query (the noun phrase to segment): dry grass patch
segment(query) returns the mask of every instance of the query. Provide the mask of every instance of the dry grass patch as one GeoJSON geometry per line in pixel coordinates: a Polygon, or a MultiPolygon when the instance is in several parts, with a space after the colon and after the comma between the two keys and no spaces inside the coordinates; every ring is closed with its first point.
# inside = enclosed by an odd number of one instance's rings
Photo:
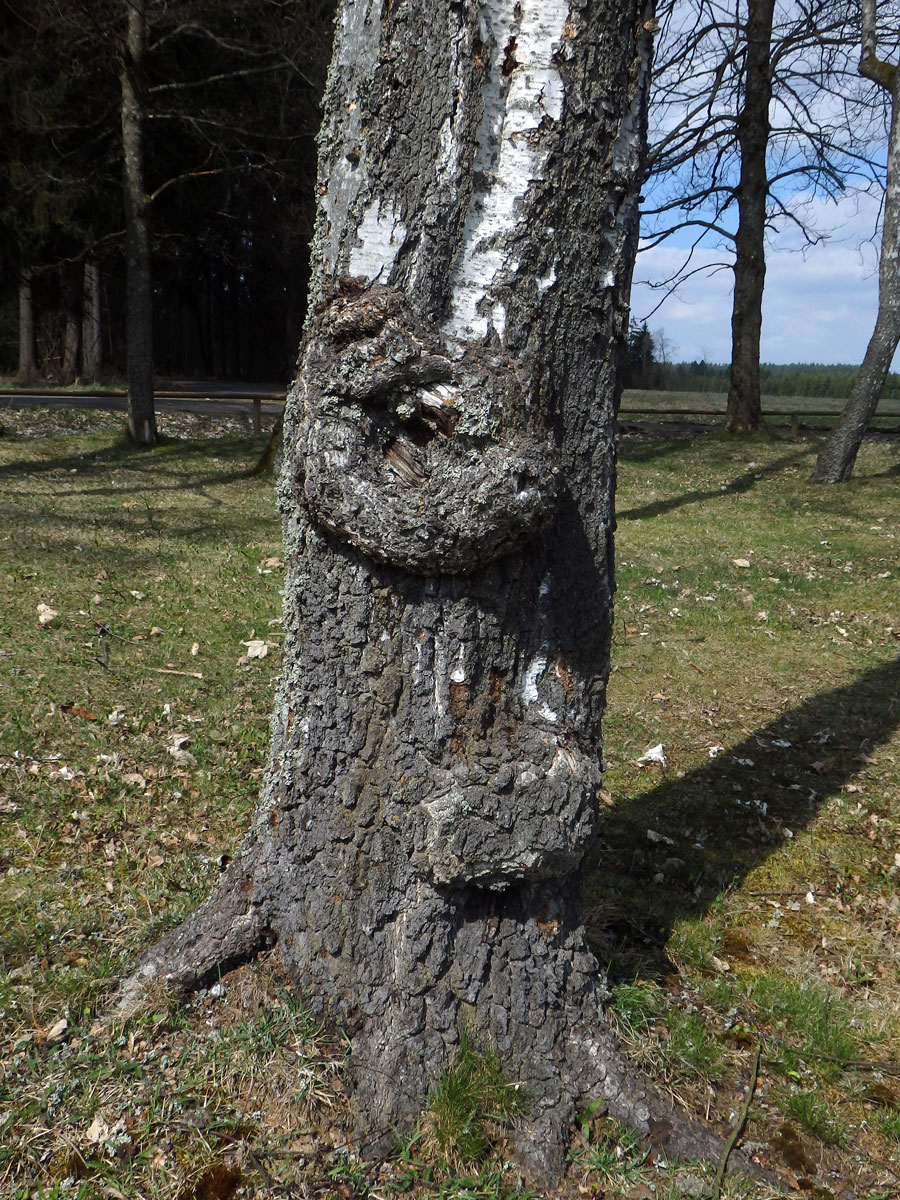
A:
{"type": "MultiPolygon", "coordinates": [[[[244,968],[183,1007],[165,997],[111,1030],[97,1022],[114,978],[207,892],[248,821],[268,749],[268,725],[280,649],[281,541],[270,483],[245,477],[262,446],[235,426],[179,417],[168,442],[148,455],[124,445],[110,414],[5,413],[0,465],[0,1196],[193,1200],[226,1196],[521,1198],[530,1194],[505,1164],[502,1074],[471,1072],[491,1095],[473,1099],[452,1073],[434,1095],[460,1118],[441,1144],[439,1103],[388,1163],[366,1164],[356,1155],[343,1076],[346,1042],[338,1030],[322,1029],[271,959],[244,968]],[[248,657],[248,642],[263,644],[265,657],[248,657]],[[470,1129],[478,1146],[457,1153],[470,1129]]],[[[849,487],[814,490],[806,482],[816,448],[806,442],[624,439],[620,464],[619,590],[606,731],[607,793],[600,857],[590,880],[591,931],[614,988],[610,1006],[636,1056],[692,1109],[728,1130],[739,1110],[755,1045],[763,1044],[762,1069],[745,1142],[793,1188],[817,1195],[896,1196],[900,1169],[900,949],[900,607],[897,602],[898,443],[868,443],[849,487]],[[637,767],[638,756],[662,742],[666,766],[637,767]]],[[[585,1112],[573,1134],[573,1162],[560,1196],[708,1196],[715,1168],[664,1167],[600,1117],[585,1112]]],[[[767,1195],[729,1178],[726,1197],[767,1195]]]]}
{"type": "Polygon", "coordinates": [[[889,1118],[900,1092],[900,616],[897,575],[899,443],[886,441],[865,445],[854,481],[842,488],[813,488],[807,481],[818,446],[811,441],[638,438],[625,438],[620,466],[616,645],[605,729],[608,807],[598,868],[590,881],[592,928],[614,984],[613,1005],[637,1055],[674,1086],[688,1106],[727,1123],[738,1107],[754,1046],[761,1041],[764,1061],[747,1140],[794,1187],[886,1197],[896,1194],[900,1164],[889,1118]],[[699,1038],[678,1042],[686,1023],[718,1041],[720,1053],[709,1058],[699,1038]],[[666,766],[636,766],[645,749],[663,743],[666,766]],[[806,1158],[783,1152],[793,1135],[806,1147],[806,1158]]]}

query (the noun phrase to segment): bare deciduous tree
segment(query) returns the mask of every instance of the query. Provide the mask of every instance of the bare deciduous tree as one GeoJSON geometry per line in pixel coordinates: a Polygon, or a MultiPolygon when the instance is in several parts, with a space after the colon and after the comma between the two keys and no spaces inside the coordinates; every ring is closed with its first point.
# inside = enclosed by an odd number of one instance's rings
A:
{"type": "Polygon", "coordinates": [[[900,73],[897,66],[877,57],[876,0],[862,0],[860,74],[878,85],[890,97],[891,113],[879,269],[878,308],[876,323],[850,397],[839,419],[825,441],[812,476],[813,481],[835,483],[849,479],[863,436],[876,409],[900,338],[900,73]]]}
{"type": "Polygon", "coordinates": [[[127,420],[129,435],[138,445],[153,446],[157,440],[153,380],[153,326],[149,210],[149,201],[144,182],[146,85],[145,60],[147,33],[147,0],[126,0],[127,22],[120,68],[124,197],[126,221],[127,297],[127,420]]]}
{"type": "Polygon", "coordinates": [[[673,4],[665,15],[663,56],[656,77],[653,144],[649,155],[648,201],[642,217],[645,242],[652,247],[687,229],[695,233],[683,267],[672,278],[654,282],[667,292],[697,269],[692,261],[695,250],[712,242],[728,251],[721,264],[733,269],[732,355],[725,429],[736,434],[754,430],[762,423],[759,368],[767,236],[788,226],[812,243],[823,235],[809,221],[803,208],[813,195],[839,196],[850,182],[870,185],[880,174],[868,151],[875,117],[856,89],[850,49],[855,40],[850,13],[832,0],[743,0],[732,7],[713,0],[692,0],[691,5],[673,4]]]}

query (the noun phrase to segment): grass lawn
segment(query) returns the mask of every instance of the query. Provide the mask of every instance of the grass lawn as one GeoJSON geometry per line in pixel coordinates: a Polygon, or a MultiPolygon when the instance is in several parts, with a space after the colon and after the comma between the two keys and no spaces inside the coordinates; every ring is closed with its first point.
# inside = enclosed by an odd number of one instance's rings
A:
{"type": "MultiPolygon", "coordinates": [[[[717,418],[707,415],[713,413],[723,418],[726,410],[727,388],[722,392],[666,392],[638,389],[626,390],[622,398],[623,421],[632,421],[643,411],[657,414],[657,419],[666,420],[665,414],[690,416],[696,413],[705,414],[700,420],[713,424],[717,418]]],[[[772,428],[789,427],[793,416],[806,428],[827,430],[846,404],[846,400],[834,397],[794,396],[763,394],[761,398],[762,410],[772,428]]],[[[900,401],[892,397],[883,397],[870,425],[874,429],[889,429],[896,432],[900,421],[900,401]]]]}
{"type": "MultiPolygon", "coordinates": [[[[404,1194],[476,1200],[529,1196],[502,1161],[502,1125],[518,1118],[494,1059],[467,1050],[456,1075],[437,1081],[433,1104],[390,1164],[360,1164],[348,1142],[343,1037],[318,1025],[270,956],[236,972],[183,1007],[159,1000],[121,1026],[99,1020],[113,978],[206,893],[248,821],[268,749],[268,722],[280,654],[280,534],[270,481],[246,478],[263,445],[234,422],[163,416],[170,441],[148,454],[123,444],[112,413],[4,412],[0,455],[0,1196],[212,1200],[223,1197],[390,1197],[404,1194]]],[[[761,1066],[743,1142],[784,1180],[783,1195],[893,1197],[900,1193],[900,505],[900,441],[867,442],[852,482],[832,489],[809,486],[815,441],[666,438],[637,432],[623,438],[619,465],[618,602],[605,734],[606,775],[600,849],[588,881],[589,929],[611,984],[610,1010],[637,1062],[725,1133],[736,1124],[758,1046],[761,1066]],[[637,764],[647,748],[662,744],[665,763],[637,764]]],[[[572,1166],[561,1196],[711,1196],[713,1169],[656,1163],[607,1121],[585,1114],[573,1136],[572,1166]]],[[[774,1195],[728,1177],[723,1196],[774,1195]]]]}

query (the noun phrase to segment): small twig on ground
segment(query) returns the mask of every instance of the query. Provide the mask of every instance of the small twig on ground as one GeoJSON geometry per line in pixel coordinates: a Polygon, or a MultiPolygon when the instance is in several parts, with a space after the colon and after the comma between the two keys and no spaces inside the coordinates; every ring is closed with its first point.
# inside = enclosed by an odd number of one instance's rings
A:
{"type": "Polygon", "coordinates": [[[761,1045],[757,1044],[747,1093],[736,1125],[724,1149],[717,1172],[713,1188],[712,1200],[720,1200],[722,1187],[726,1171],[728,1159],[744,1129],[755,1092],[758,1078],[761,1056],[761,1045]]]}
{"type": "Polygon", "coordinates": [[[837,1063],[843,1067],[861,1070],[880,1071],[890,1074],[900,1074],[900,1062],[857,1059],[845,1059],[822,1053],[813,1056],[826,1061],[837,1063]]]}

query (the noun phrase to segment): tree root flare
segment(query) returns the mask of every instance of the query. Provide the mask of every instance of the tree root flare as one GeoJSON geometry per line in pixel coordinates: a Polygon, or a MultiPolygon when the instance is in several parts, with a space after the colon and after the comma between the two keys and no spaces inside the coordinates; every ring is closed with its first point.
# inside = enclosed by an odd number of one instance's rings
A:
{"type": "Polygon", "coordinates": [[[220,883],[210,896],[180,924],[141,956],[134,972],[122,981],[110,1014],[114,1019],[123,1020],[131,1016],[145,1004],[149,992],[162,985],[168,993],[183,997],[207,985],[224,973],[247,961],[257,953],[273,944],[267,913],[262,905],[255,903],[248,883],[252,878],[252,863],[243,856],[230,865],[220,883]]]}

